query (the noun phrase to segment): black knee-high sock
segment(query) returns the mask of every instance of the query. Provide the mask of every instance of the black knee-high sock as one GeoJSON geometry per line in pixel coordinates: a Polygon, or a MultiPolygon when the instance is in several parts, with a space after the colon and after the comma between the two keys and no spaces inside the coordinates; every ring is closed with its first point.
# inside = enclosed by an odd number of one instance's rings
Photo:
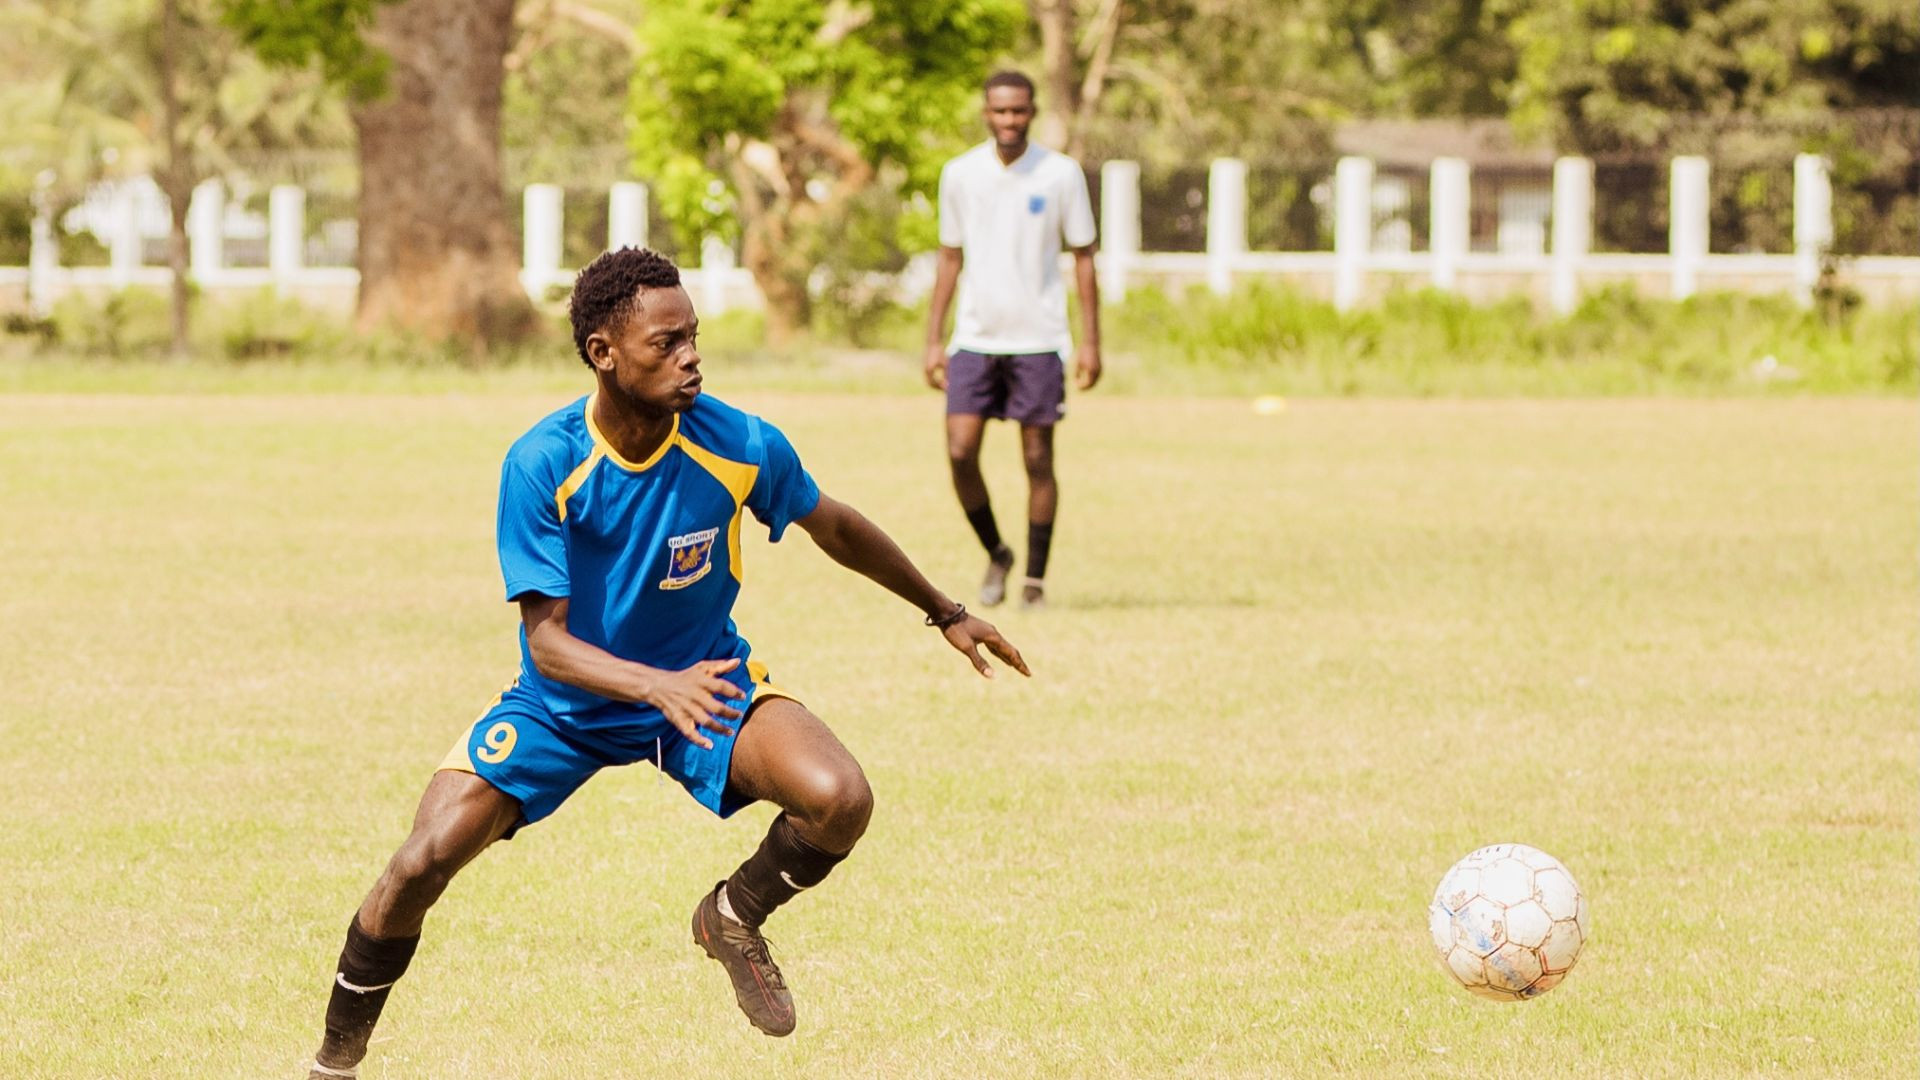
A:
{"type": "Polygon", "coordinates": [[[806,888],[819,884],[846,855],[824,852],[800,837],[785,814],[776,818],[759,848],[726,881],[726,897],[738,920],[748,927],[757,927],[777,908],[806,888]]]}
{"type": "Polygon", "coordinates": [[[1030,522],[1028,533],[1028,553],[1027,576],[1034,580],[1044,579],[1049,556],[1053,527],[1051,522],[1043,524],[1030,522]]]}
{"type": "Polygon", "coordinates": [[[984,548],[990,555],[998,553],[1004,545],[989,501],[975,509],[965,510],[966,517],[984,548]]]}
{"type": "Polygon", "coordinates": [[[418,945],[419,936],[389,939],[376,938],[360,930],[357,915],[351,923],[340,959],[326,1015],[324,1042],[317,1060],[324,1065],[339,1068],[355,1067],[365,1055],[370,1037],[393,985],[404,974],[418,945]]]}

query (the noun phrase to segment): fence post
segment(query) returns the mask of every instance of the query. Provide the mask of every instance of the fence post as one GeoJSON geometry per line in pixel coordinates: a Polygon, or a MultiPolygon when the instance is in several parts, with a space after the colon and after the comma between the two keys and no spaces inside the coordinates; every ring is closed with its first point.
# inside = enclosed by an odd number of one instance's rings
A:
{"type": "Polygon", "coordinates": [[[730,273],[735,267],[735,257],[732,245],[720,236],[706,235],[701,241],[701,292],[700,313],[716,315],[728,310],[726,286],[730,273]]]}
{"type": "Polygon", "coordinates": [[[643,182],[623,181],[612,185],[609,196],[608,248],[613,251],[625,247],[646,248],[649,242],[648,187],[643,182]]]}
{"type": "Polygon", "coordinates": [[[1459,261],[1468,250],[1470,239],[1470,166],[1466,160],[1455,157],[1439,157],[1430,166],[1430,234],[1429,245],[1432,258],[1432,284],[1436,288],[1450,291],[1455,287],[1459,261]]]}
{"type": "Polygon", "coordinates": [[[1207,227],[1207,271],[1209,288],[1218,296],[1231,292],[1235,261],[1247,250],[1246,199],[1247,164],[1243,159],[1219,158],[1212,162],[1209,169],[1207,227]]]}
{"type": "Polygon", "coordinates": [[[562,252],[563,192],[557,184],[534,183],[527,186],[523,193],[523,261],[521,280],[528,293],[536,299],[542,296],[549,283],[558,276],[562,252]]]}
{"type": "Polygon", "coordinates": [[[284,293],[292,286],[293,280],[304,267],[305,227],[305,209],[306,197],[304,189],[296,185],[282,184],[273,186],[269,193],[269,269],[277,290],[284,293]]]}
{"type": "Polygon", "coordinates": [[[209,179],[195,186],[190,199],[187,226],[189,237],[189,261],[191,276],[204,286],[224,267],[224,235],[225,195],[223,186],[218,179],[209,179]]]}
{"type": "Polygon", "coordinates": [[[46,170],[37,175],[33,197],[34,216],[31,225],[28,265],[28,297],[30,311],[37,317],[46,318],[53,310],[52,280],[59,267],[59,251],[51,208],[51,188],[55,178],[54,171],[46,170]]]}
{"type": "Polygon", "coordinates": [[[1128,288],[1128,275],[1141,249],[1139,165],[1136,161],[1110,160],[1101,165],[1100,249],[1102,299],[1123,300],[1128,288]]]}
{"type": "Polygon", "coordinates": [[[111,281],[115,288],[124,288],[131,285],[143,258],[142,239],[140,232],[139,205],[135,183],[123,180],[114,184],[111,198],[110,251],[111,281]]]}
{"type": "Polygon", "coordinates": [[[1803,306],[1811,306],[1821,272],[1821,263],[1834,238],[1832,215],[1832,191],[1828,163],[1821,154],[1798,154],[1794,164],[1794,192],[1795,298],[1803,306]]]}
{"type": "Polygon", "coordinates": [[[1571,312],[1577,304],[1579,296],[1578,266],[1590,251],[1593,220],[1593,162],[1585,157],[1560,157],[1554,163],[1551,217],[1551,270],[1550,295],[1553,311],[1563,315],[1571,312]]]}
{"type": "Polygon", "coordinates": [[[1696,156],[1679,156],[1672,160],[1670,168],[1670,254],[1672,265],[1672,294],[1674,299],[1683,300],[1695,294],[1700,266],[1708,251],[1709,225],[1709,164],[1707,158],[1696,156]]]}
{"type": "Polygon", "coordinates": [[[1334,303],[1339,311],[1349,311],[1360,299],[1364,285],[1364,265],[1370,251],[1372,227],[1372,207],[1371,196],[1374,168],[1372,160],[1361,157],[1343,157],[1337,161],[1335,176],[1335,246],[1336,265],[1334,303]]]}

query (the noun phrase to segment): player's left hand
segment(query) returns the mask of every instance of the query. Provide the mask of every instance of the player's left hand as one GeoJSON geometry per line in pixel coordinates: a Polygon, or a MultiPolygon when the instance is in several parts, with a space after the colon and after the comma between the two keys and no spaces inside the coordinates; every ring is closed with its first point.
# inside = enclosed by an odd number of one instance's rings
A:
{"type": "Polygon", "coordinates": [[[1090,390],[1100,379],[1103,369],[1100,348],[1097,344],[1083,344],[1077,349],[1075,367],[1075,385],[1079,390],[1090,390]]]}
{"type": "Polygon", "coordinates": [[[983,677],[993,678],[993,670],[979,652],[979,647],[983,645],[1006,665],[1029,677],[1031,673],[1018,649],[1005,639],[993,625],[975,615],[969,614],[959,622],[941,630],[947,641],[957,650],[966,655],[983,677]]]}

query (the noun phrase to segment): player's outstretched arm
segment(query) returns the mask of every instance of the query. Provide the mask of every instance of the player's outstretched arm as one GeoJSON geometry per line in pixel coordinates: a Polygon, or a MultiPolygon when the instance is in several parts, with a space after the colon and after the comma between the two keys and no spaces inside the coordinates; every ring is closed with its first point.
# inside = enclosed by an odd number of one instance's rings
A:
{"type": "Polygon", "coordinates": [[[938,625],[949,644],[968,657],[980,674],[991,679],[993,670],[978,650],[983,647],[1024,676],[1031,674],[1020,652],[989,623],[969,613],[929,582],[887,533],[853,508],[822,493],[817,508],[796,522],[830,558],[878,583],[927,613],[930,625],[938,625]]]}
{"type": "Polygon", "coordinates": [[[704,661],[682,671],[667,671],[623,659],[572,635],[567,626],[568,599],[532,594],[520,599],[529,655],[542,676],[612,699],[653,705],[690,741],[704,749],[713,746],[699,729],[730,735],[735,730],[726,721],[740,719],[742,711],[726,701],[744,697],[744,692],[722,677],[740,663],[737,659],[704,661]]]}

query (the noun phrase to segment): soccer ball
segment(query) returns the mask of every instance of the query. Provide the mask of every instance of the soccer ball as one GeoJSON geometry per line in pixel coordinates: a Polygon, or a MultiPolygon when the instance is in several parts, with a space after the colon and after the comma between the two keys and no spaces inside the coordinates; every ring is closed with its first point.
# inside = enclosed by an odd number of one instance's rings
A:
{"type": "Polygon", "coordinates": [[[1446,970],[1470,992],[1493,1000],[1514,1001],[1535,997],[1558,985],[1572,968],[1590,932],[1587,903],[1570,873],[1557,859],[1535,848],[1519,844],[1498,844],[1478,849],[1456,863],[1443,878],[1430,905],[1430,933],[1446,970]]]}

